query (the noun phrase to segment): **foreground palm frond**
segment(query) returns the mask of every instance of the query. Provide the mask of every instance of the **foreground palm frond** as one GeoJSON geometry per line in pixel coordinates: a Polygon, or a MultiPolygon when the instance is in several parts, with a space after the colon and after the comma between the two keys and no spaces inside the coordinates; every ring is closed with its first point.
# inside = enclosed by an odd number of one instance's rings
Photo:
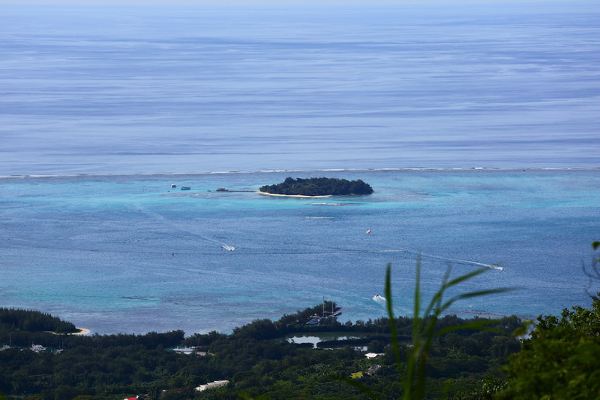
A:
{"type": "Polygon", "coordinates": [[[425,368],[434,338],[453,331],[466,329],[475,330],[487,329],[496,321],[490,320],[473,321],[460,325],[437,329],[437,323],[442,315],[446,311],[455,303],[460,300],[502,293],[510,289],[504,288],[489,289],[467,292],[455,295],[445,300],[446,291],[456,286],[488,271],[487,267],[478,269],[449,280],[451,270],[450,266],[444,276],[441,287],[432,297],[425,310],[421,314],[421,291],[420,284],[421,262],[419,257],[416,267],[412,335],[412,342],[407,356],[405,368],[401,355],[396,320],[394,315],[391,282],[391,264],[387,265],[385,284],[385,294],[387,301],[387,311],[391,336],[391,346],[399,373],[403,376],[403,400],[410,400],[424,399],[425,395],[425,368]]]}

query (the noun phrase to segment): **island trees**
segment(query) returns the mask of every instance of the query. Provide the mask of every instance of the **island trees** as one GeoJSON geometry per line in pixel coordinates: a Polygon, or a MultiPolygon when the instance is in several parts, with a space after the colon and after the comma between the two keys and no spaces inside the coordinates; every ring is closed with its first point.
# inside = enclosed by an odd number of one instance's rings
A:
{"type": "Polygon", "coordinates": [[[295,178],[288,177],[282,183],[262,186],[259,191],[266,194],[290,195],[313,196],[342,195],[368,195],[373,193],[372,186],[361,180],[352,180],[320,177],[320,178],[295,178]]]}

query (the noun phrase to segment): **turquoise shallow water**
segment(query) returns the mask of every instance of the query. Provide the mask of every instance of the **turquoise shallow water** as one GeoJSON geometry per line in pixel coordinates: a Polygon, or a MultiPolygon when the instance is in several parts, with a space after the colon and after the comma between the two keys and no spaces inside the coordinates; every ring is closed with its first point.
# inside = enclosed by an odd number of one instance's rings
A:
{"type": "MultiPolygon", "coordinates": [[[[217,187],[252,190],[263,184],[279,181],[289,174],[275,173],[165,176],[77,177],[0,180],[0,305],[28,307],[50,311],[97,332],[138,332],[181,328],[187,331],[225,330],[258,317],[275,317],[318,302],[324,297],[338,301],[345,309],[344,317],[354,319],[382,316],[384,310],[370,298],[382,292],[385,264],[392,261],[398,312],[408,313],[414,280],[415,252],[423,252],[423,285],[429,293],[436,287],[447,265],[446,258],[502,265],[503,271],[492,270],[465,288],[508,286],[518,288],[513,293],[461,303],[454,311],[464,314],[516,314],[524,316],[557,312],[564,306],[589,303],[581,263],[590,259],[590,243],[600,235],[600,173],[596,171],[513,171],[427,171],[331,172],[326,175],[365,179],[377,190],[372,196],[359,198],[301,199],[268,198],[252,193],[215,193],[217,187]],[[193,187],[189,193],[170,189],[171,183],[193,187]],[[235,245],[235,252],[223,251],[222,244],[235,245]],[[369,227],[374,232],[370,237],[364,233],[369,227]]],[[[476,267],[471,263],[453,262],[456,274],[476,267]]],[[[302,173],[292,176],[323,175],[319,173],[302,173]]]]}

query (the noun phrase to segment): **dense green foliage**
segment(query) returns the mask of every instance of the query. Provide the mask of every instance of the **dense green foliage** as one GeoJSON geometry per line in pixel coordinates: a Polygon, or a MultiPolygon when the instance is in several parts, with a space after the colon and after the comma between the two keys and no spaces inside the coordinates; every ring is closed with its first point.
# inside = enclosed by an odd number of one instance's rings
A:
{"type": "Polygon", "coordinates": [[[274,194],[293,195],[318,196],[327,195],[365,195],[372,194],[373,190],[371,186],[360,179],[351,181],[346,179],[326,178],[310,178],[306,179],[300,178],[295,179],[288,176],[285,181],[279,184],[261,186],[259,190],[262,192],[274,194]]]}
{"type": "MultiPolygon", "coordinates": [[[[213,332],[184,338],[183,332],[151,333],[144,335],[97,335],[86,337],[22,331],[11,332],[13,348],[0,351],[0,391],[16,398],[69,400],[84,395],[78,399],[122,399],[125,395],[146,394],[152,399],[238,399],[244,392],[254,398],[287,399],[364,399],[364,395],[341,379],[357,372],[363,372],[362,382],[369,386],[382,399],[395,399],[401,391],[393,356],[389,349],[388,322],[386,318],[342,324],[330,318],[321,325],[312,327],[305,324],[306,318],[322,310],[320,305],[283,317],[278,321],[258,320],[239,328],[229,335],[213,332]],[[374,359],[366,359],[363,352],[354,349],[352,341],[330,350],[313,349],[309,346],[288,343],[284,336],[296,332],[316,334],[326,332],[351,333],[365,338],[361,344],[384,355],[374,359]],[[225,388],[199,393],[192,390],[196,385],[227,378],[232,383],[225,388]],[[194,346],[208,354],[202,356],[177,354],[169,349],[181,345],[194,346]],[[28,349],[32,343],[44,345],[49,350],[36,353],[28,349]],[[382,366],[371,376],[365,373],[375,364],[382,366]]],[[[492,322],[498,332],[456,331],[440,337],[432,343],[430,362],[427,370],[432,398],[464,398],[463,394],[479,390],[483,382],[501,377],[500,365],[520,346],[510,333],[521,323],[516,317],[492,322]]],[[[402,339],[400,347],[403,358],[408,355],[412,321],[408,318],[399,318],[394,322],[402,339]]],[[[445,316],[438,321],[438,330],[467,322],[454,316],[445,316]]],[[[7,336],[0,336],[0,347],[9,341],[7,336]]],[[[29,312],[17,312],[21,318],[29,312]]]]}
{"type": "Polygon", "coordinates": [[[0,308],[0,333],[4,331],[17,331],[40,332],[46,331],[60,333],[77,332],[76,328],[72,323],[63,321],[58,318],[54,317],[49,314],[36,311],[5,308],[0,308]]]}
{"type": "Polygon", "coordinates": [[[508,368],[508,387],[500,398],[507,399],[542,399],[546,400],[557,399],[600,399],[600,299],[595,297],[591,309],[575,307],[570,310],[564,309],[560,318],[553,316],[539,317],[537,324],[529,339],[524,341],[522,350],[511,358],[508,368]]]}

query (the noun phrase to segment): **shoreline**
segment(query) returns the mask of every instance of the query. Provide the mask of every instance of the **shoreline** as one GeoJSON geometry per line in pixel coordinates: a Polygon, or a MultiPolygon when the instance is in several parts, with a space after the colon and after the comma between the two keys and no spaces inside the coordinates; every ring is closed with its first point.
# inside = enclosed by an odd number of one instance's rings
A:
{"type": "Polygon", "coordinates": [[[54,335],[58,335],[79,336],[90,336],[91,334],[91,329],[79,327],[76,327],[77,331],[76,332],[60,333],[52,331],[43,331],[45,332],[54,335]]]}
{"type": "Polygon", "coordinates": [[[76,327],[77,330],[78,328],[78,332],[70,333],[70,335],[79,336],[87,336],[91,335],[91,330],[87,328],[80,327],[76,327]]]}
{"type": "Polygon", "coordinates": [[[329,198],[333,196],[331,195],[317,195],[313,196],[309,195],[295,195],[277,194],[273,193],[265,192],[259,190],[257,193],[264,196],[280,197],[299,198],[306,198],[310,199],[317,198],[329,198]]]}
{"type": "MultiPolygon", "coordinates": [[[[195,330],[186,330],[181,327],[151,328],[140,331],[116,330],[94,331],[93,335],[91,329],[77,327],[79,332],[65,334],[71,336],[86,336],[137,335],[145,335],[154,332],[161,334],[176,330],[183,330],[186,338],[195,334],[207,334],[213,331],[228,335],[232,334],[233,330],[250,324],[253,321],[249,320],[245,322],[239,322],[232,328],[220,328],[208,327],[195,330]]],[[[541,315],[559,315],[562,309],[556,310],[550,312],[526,313],[510,312],[488,311],[481,309],[476,309],[462,308],[449,313],[444,313],[443,316],[453,315],[465,319],[472,319],[476,317],[493,319],[498,318],[502,318],[515,316],[524,320],[534,320],[541,315]]],[[[341,318],[339,318],[341,323],[348,321],[354,323],[362,318],[341,318]]],[[[303,334],[313,334],[330,333],[328,332],[310,332],[301,331],[289,333],[293,335],[298,333],[303,334]]],[[[411,313],[400,314],[405,318],[413,318],[411,313]]],[[[54,335],[62,335],[55,332],[45,331],[54,335]]],[[[278,317],[277,315],[267,318],[272,320],[278,317]]],[[[371,318],[377,317],[374,313],[371,318]]],[[[368,315],[363,318],[369,318],[368,315]]]]}

